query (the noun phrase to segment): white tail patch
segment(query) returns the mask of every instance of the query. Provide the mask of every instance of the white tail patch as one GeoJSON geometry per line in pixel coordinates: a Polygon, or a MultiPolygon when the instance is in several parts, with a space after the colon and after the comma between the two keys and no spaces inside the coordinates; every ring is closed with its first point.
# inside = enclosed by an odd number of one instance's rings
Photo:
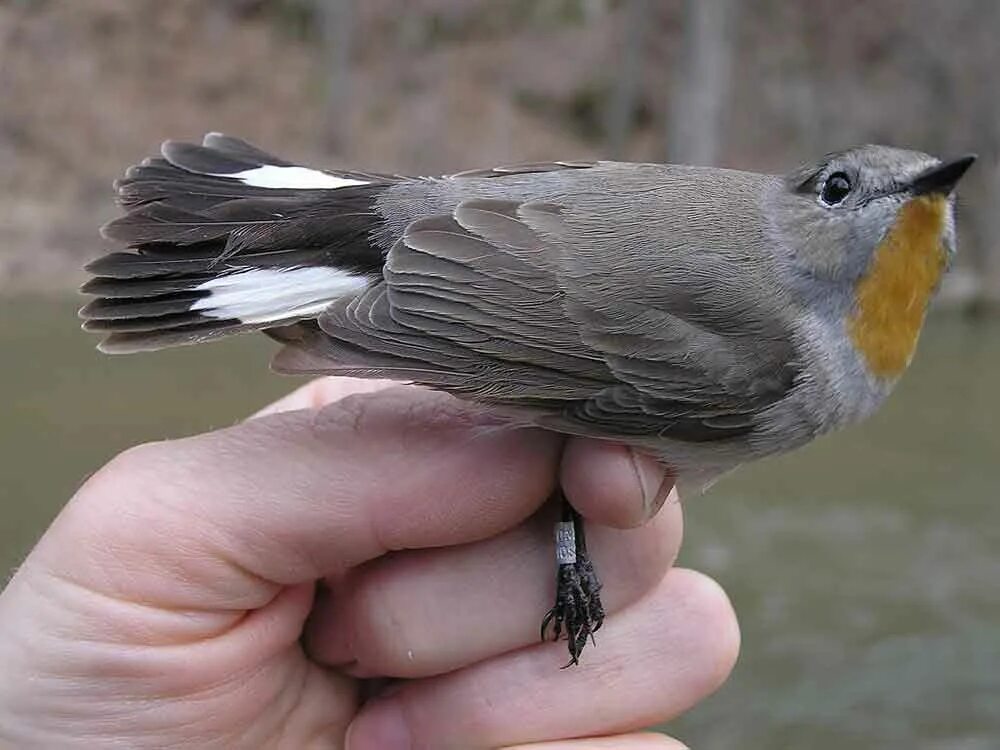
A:
{"type": "Polygon", "coordinates": [[[253,269],[231,273],[203,282],[194,289],[210,291],[209,295],[198,300],[189,308],[209,317],[219,319],[237,319],[246,324],[257,324],[306,318],[318,315],[336,298],[365,289],[369,281],[366,277],[329,267],[314,266],[286,269],[253,269]]]}
{"type": "Polygon", "coordinates": [[[257,187],[276,189],[335,189],[370,184],[365,181],[341,177],[321,171],[299,166],[285,166],[266,165],[233,173],[211,173],[212,176],[237,179],[245,184],[257,187]]]}

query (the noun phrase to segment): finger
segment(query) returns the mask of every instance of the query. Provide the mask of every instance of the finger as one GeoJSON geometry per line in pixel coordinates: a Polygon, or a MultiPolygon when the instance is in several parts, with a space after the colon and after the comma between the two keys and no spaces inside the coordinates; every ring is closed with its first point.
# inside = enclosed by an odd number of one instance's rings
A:
{"type": "Polygon", "coordinates": [[[283,412],[304,409],[316,409],[351,395],[373,392],[400,385],[394,381],[381,379],[369,379],[342,377],[324,377],[312,380],[283,397],[255,412],[250,418],[255,418],[283,412]]]}
{"type": "MultiPolygon", "coordinates": [[[[673,487],[673,477],[658,461],[631,448],[601,440],[575,438],[568,442],[564,451],[561,469],[561,483],[572,504],[586,517],[603,524],[621,528],[630,528],[645,522],[658,511],[673,487]]],[[[254,417],[298,409],[317,408],[353,394],[379,391],[399,384],[390,380],[370,380],[358,378],[328,377],[314,380],[256,413],[254,417]]]]}
{"type": "Polygon", "coordinates": [[[559,668],[565,660],[562,644],[539,644],[445,675],[404,683],[398,690],[365,706],[348,731],[350,750],[399,747],[475,750],[520,743],[539,742],[570,736],[598,736],[631,731],[673,718],[716,689],[727,677],[735,662],[740,639],[734,613],[725,595],[715,582],[692,571],[673,569],[653,593],[608,620],[598,645],[587,652],[580,666],[564,670],[559,668]]]}
{"type": "Polygon", "coordinates": [[[686,750],[686,746],[676,740],[660,734],[648,733],[637,733],[633,734],[538,743],[526,745],[508,746],[502,750],[686,750]]]}
{"type": "Polygon", "coordinates": [[[132,449],[97,474],[65,509],[35,552],[72,581],[100,585],[105,592],[162,606],[237,609],[262,607],[279,586],[304,582],[351,567],[390,550],[463,543],[491,536],[522,521],[543,502],[552,489],[561,440],[548,432],[503,427],[477,409],[440,393],[400,388],[343,399],[318,411],[295,411],[252,420],[218,432],[132,449]]]}
{"type": "Polygon", "coordinates": [[[567,442],[561,463],[560,482],[569,501],[584,516],[599,523],[620,528],[630,528],[645,522],[656,514],[673,488],[673,478],[659,462],[628,447],[596,439],[574,438],[567,442]]]}
{"type": "MultiPolygon", "coordinates": [[[[442,673],[498,654],[538,642],[541,617],[554,602],[553,541],[554,512],[543,512],[505,534],[482,542],[452,548],[407,552],[377,560],[351,575],[350,585],[319,597],[306,630],[307,651],[316,661],[333,666],[348,665],[355,676],[384,675],[402,677],[416,677],[442,673]]],[[[587,531],[588,548],[604,584],[603,599],[608,612],[620,611],[656,586],[676,557],[682,537],[681,504],[673,503],[646,526],[624,531],[589,523],[587,531]]]]}

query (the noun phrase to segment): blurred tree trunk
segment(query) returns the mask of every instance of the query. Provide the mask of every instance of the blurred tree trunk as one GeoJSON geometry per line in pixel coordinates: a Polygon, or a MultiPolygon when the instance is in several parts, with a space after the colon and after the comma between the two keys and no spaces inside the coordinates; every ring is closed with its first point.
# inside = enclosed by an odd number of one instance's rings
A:
{"type": "MultiPolygon", "coordinates": [[[[986,145],[987,151],[981,155],[983,166],[987,172],[987,188],[982,213],[989,217],[986,234],[979,240],[984,244],[980,251],[984,258],[984,301],[991,311],[1000,313],[1000,98],[994,88],[994,93],[986,96],[991,105],[991,114],[988,118],[988,127],[989,139],[986,145]]],[[[1000,11],[994,1],[989,7],[993,15],[988,17],[990,26],[995,32],[1000,26],[1000,11]]],[[[993,74],[997,68],[992,67],[993,74]]]]}
{"type": "Polygon", "coordinates": [[[628,0],[626,24],[622,50],[618,58],[619,62],[616,83],[609,104],[606,121],[607,149],[612,158],[621,158],[634,120],[641,75],[645,29],[650,20],[648,0],[628,0]]]}
{"type": "MultiPolygon", "coordinates": [[[[981,105],[985,111],[982,131],[985,140],[983,151],[980,155],[981,165],[985,173],[985,191],[978,215],[982,228],[979,234],[982,280],[981,298],[983,307],[992,312],[1000,312],[1000,97],[995,93],[987,95],[981,105]]],[[[984,17],[994,30],[1000,27],[1000,11],[994,2],[989,9],[993,13],[984,17]]]]}
{"type": "Polygon", "coordinates": [[[1000,312],[1000,164],[997,160],[997,148],[1000,143],[1000,117],[994,121],[993,159],[984,159],[983,168],[988,172],[985,181],[985,191],[978,215],[983,226],[978,233],[980,245],[978,255],[981,284],[980,299],[982,307],[993,312],[1000,312]]]}
{"type": "Polygon", "coordinates": [[[421,66],[415,63],[430,45],[431,28],[424,3],[401,3],[397,15],[398,22],[393,51],[397,91],[401,103],[406,103],[406,109],[397,115],[402,119],[397,144],[403,170],[418,174],[439,171],[443,162],[447,163],[447,149],[450,121],[445,115],[446,99],[451,81],[450,75],[440,79],[430,79],[421,74],[421,66]]]}
{"type": "Polygon", "coordinates": [[[354,113],[351,107],[351,58],[356,16],[355,0],[314,0],[323,51],[323,63],[326,77],[325,88],[325,107],[323,133],[323,146],[331,152],[340,153],[346,151],[350,142],[354,113]]]}
{"type": "Polygon", "coordinates": [[[668,121],[667,144],[668,158],[673,161],[706,165],[715,163],[719,155],[725,105],[729,92],[738,3],[734,0],[685,0],[683,45],[668,121]]]}
{"type": "MultiPolygon", "coordinates": [[[[993,95],[972,98],[973,115],[970,119],[975,137],[974,144],[980,158],[959,189],[958,199],[959,219],[959,234],[966,234],[962,255],[967,255],[967,267],[971,272],[971,284],[967,286],[968,296],[957,301],[972,315],[1000,313],[1000,97],[993,95]]],[[[1000,24],[1000,8],[995,4],[975,6],[976,18],[983,28],[992,30],[1000,24]]],[[[971,69],[974,84],[995,73],[995,64],[991,59],[974,58],[971,63],[985,66],[971,69]]]]}

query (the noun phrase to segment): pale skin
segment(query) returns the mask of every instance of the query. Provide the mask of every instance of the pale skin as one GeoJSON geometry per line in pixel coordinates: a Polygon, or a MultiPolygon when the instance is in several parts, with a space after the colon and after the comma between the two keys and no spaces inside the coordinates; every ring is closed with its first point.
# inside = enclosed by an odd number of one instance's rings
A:
{"type": "Polygon", "coordinates": [[[735,615],[721,588],[700,573],[672,567],[682,536],[681,507],[672,493],[656,514],[663,477],[660,468],[621,447],[501,426],[471,405],[422,389],[343,379],[317,380],[236,426],[194,437],[146,445],[125,452],[90,478],[61,512],[0,596],[0,744],[20,748],[346,748],[352,750],[517,748],[521,750],[665,750],[682,744],[641,729],[676,716],[716,689],[729,676],[740,645],[735,615]],[[538,642],[538,623],[553,597],[552,519],[546,500],[558,480],[589,523],[588,545],[603,577],[608,620],[578,667],[565,670],[566,645],[538,642]],[[380,676],[404,678],[362,701],[380,676]]]}

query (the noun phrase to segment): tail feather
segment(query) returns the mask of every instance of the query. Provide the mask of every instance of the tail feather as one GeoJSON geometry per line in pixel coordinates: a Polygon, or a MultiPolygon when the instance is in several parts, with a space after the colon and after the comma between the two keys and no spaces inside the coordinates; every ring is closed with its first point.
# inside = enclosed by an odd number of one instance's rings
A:
{"type": "Polygon", "coordinates": [[[134,278],[127,284],[122,284],[119,279],[98,277],[90,279],[81,288],[81,292],[98,297],[103,300],[118,299],[145,299],[157,296],[184,291],[191,288],[192,284],[208,281],[212,277],[211,273],[196,274],[192,273],[179,278],[169,276],[155,277],[150,279],[134,278]]]}
{"type": "Polygon", "coordinates": [[[276,189],[249,185],[237,180],[221,180],[217,177],[189,172],[163,158],[158,157],[144,160],[141,164],[129,168],[123,177],[114,183],[119,205],[127,209],[156,201],[167,201],[179,208],[203,209],[224,201],[247,197],[294,197],[302,192],[292,189],[276,189]]]}
{"type": "MultiPolygon", "coordinates": [[[[167,275],[199,273],[209,270],[211,261],[203,258],[172,258],[152,257],[139,253],[112,252],[86,265],[85,270],[105,282],[138,278],[162,277],[167,275]]],[[[127,294],[132,288],[124,285],[119,287],[117,296],[132,296],[127,294]]]]}
{"type": "Polygon", "coordinates": [[[202,145],[237,160],[254,164],[271,164],[277,166],[295,166],[292,162],[286,161],[260,149],[238,138],[228,136],[218,132],[211,132],[204,135],[202,145]]]}
{"type": "Polygon", "coordinates": [[[358,292],[382,275],[383,253],[370,239],[379,221],[374,202],[387,185],[402,178],[353,172],[328,172],[295,165],[237,139],[212,132],[200,145],[167,141],[161,154],[129,169],[115,187],[125,214],[102,228],[105,237],[130,249],[108,253],[86,267],[93,276],[80,290],[97,298],[80,310],[85,329],[109,334],[100,347],[105,351],[125,352],[198,342],[230,333],[286,324],[318,315],[332,300],[358,292]]]}
{"type": "Polygon", "coordinates": [[[201,343],[218,339],[234,334],[257,329],[255,327],[242,324],[237,320],[219,321],[207,321],[200,319],[193,323],[178,325],[171,328],[158,329],[154,331],[139,331],[129,330],[130,326],[125,326],[123,330],[115,330],[104,337],[98,346],[99,351],[108,354],[127,354],[157,350],[169,347],[201,343]]]}
{"type": "Polygon", "coordinates": [[[189,289],[188,290],[148,297],[144,299],[126,298],[99,298],[87,303],[79,313],[88,321],[108,321],[110,325],[119,320],[124,321],[141,318],[150,319],[170,314],[185,313],[191,310],[193,305],[210,294],[207,290],[189,289]]]}
{"type": "MultiPolygon", "coordinates": [[[[178,312],[154,317],[146,317],[111,319],[89,318],[81,325],[84,331],[102,334],[137,333],[160,332],[170,330],[177,330],[203,320],[196,312],[178,312]]],[[[106,350],[106,346],[100,345],[101,350],[106,350]]]]}

